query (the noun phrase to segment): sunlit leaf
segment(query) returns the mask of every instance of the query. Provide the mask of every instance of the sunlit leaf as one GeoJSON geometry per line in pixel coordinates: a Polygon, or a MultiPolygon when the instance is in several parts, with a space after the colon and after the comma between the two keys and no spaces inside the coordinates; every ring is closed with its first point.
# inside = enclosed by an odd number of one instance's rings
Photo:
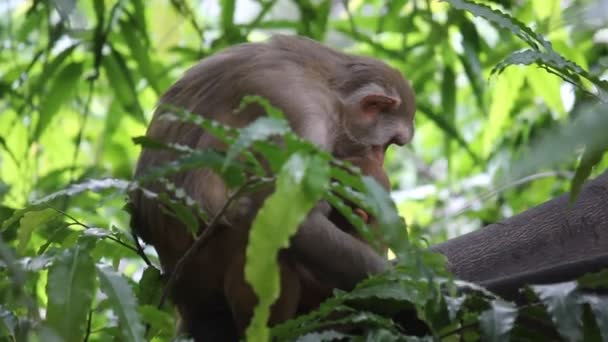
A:
{"type": "Polygon", "coordinates": [[[47,296],[48,300],[46,321],[52,329],[66,341],[82,341],[85,335],[89,310],[96,290],[96,280],[93,261],[87,250],[78,247],[64,251],[60,257],[56,258],[49,270],[47,284],[47,296]]]}
{"type": "Polygon", "coordinates": [[[432,121],[449,136],[457,141],[459,145],[463,147],[471,157],[473,160],[478,161],[480,160],[476,153],[472,150],[467,142],[453,125],[449,123],[447,119],[433,111],[432,109],[424,104],[417,104],[420,111],[432,121]]]}
{"type": "Polygon", "coordinates": [[[534,292],[542,301],[561,335],[571,340],[581,340],[582,336],[582,323],[581,319],[582,313],[582,307],[579,301],[577,293],[575,291],[577,287],[576,281],[549,285],[536,285],[531,287],[534,292]]]}
{"type": "Polygon", "coordinates": [[[576,170],[574,177],[571,182],[570,198],[570,202],[573,203],[576,199],[581,190],[584,183],[589,177],[591,174],[593,167],[597,165],[602,159],[602,158],[607,150],[596,150],[586,149],[583,153],[579,164],[576,170]]]}
{"type": "Polygon", "coordinates": [[[483,133],[482,141],[483,145],[483,155],[488,157],[496,145],[496,140],[504,134],[503,130],[509,128],[511,110],[512,110],[520,94],[519,90],[522,86],[525,79],[524,74],[521,70],[512,70],[510,72],[503,74],[495,80],[492,100],[489,111],[486,128],[483,133]]]}
{"type": "Polygon", "coordinates": [[[108,266],[97,265],[97,274],[99,278],[101,290],[108,296],[114,312],[119,319],[121,336],[123,341],[145,341],[144,336],[144,328],[137,310],[137,302],[130,286],[124,277],[108,266]]]}
{"type": "Polygon", "coordinates": [[[441,97],[443,113],[447,116],[448,121],[453,125],[454,124],[453,120],[455,115],[456,93],[455,74],[452,68],[448,66],[443,71],[443,75],[441,83],[441,97]]]}
{"type": "Polygon", "coordinates": [[[68,101],[79,84],[79,82],[83,69],[82,63],[73,62],[62,68],[54,78],[49,88],[49,90],[42,99],[40,105],[40,116],[32,137],[35,142],[45,130],[55,115],[64,103],[68,101]]]}
{"type": "Polygon", "coordinates": [[[49,202],[63,196],[71,197],[86,191],[91,191],[96,192],[108,189],[115,189],[119,191],[126,191],[129,185],[129,182],[121,179],[91,179],[79,184],[74,184],[63,190],[61,190],[46,196],[33,202],[35,204],[39,204],[49,202]]]}
{"type": "Polygon", "coordinates": [[[1,305],[0,306],[0,337],[12,337],[14,340],[15,334],[15,329],[18,323],[18,319],[16,315],[1,305]]]}
{"type": "Polygon", "coordinates": [[[605,269],[599,272],[587,274],[581,277],[577,280],[579,285],[579,287],[587,289],[596,289],[600,290],[604,289],[608,289],[608,269],[605,269]]]}
{"type": "Polygon", "coordinates": [[[608,298],[604,295],[587,295],[583,294],[581,297],[583,302],[589,304],[591,310],[595,317],[596,322],[599,329],[602,337],[604,341],[608,339],[608,298]]]}
{"type": "Polygon", "coordinates": [[[298,338],[298,341],[305,342],[329,341],[331,341],[347,339],[352,336],[333,330],[329,330],[327,331],[311,333],[305,335],[298,338]]]}
{"type": "Polygon", "coordinates": [[[514,326],[517,315],[517,308],[512,304],[499,300],[494,300],[491,304],[491,308],[481,314],[479,319],[481,330],[483,334],[483,339],[489,341],[509,341],[510,333],[514,326]]]}
{"type": "Polygon", "coordinates": [[[172,340],[172,338],[175,334],[175,321],[172,315],[166,312],[159,309],[154,305],[139,305],[138,311],[142,318],[145,323],[150,325],[151,329],[150,333],[154,335],[152,336],[162,337],[168,340],[172,340]]]}
{"type": "Polygon", "coordinates": [[[526,71],[526,80],[537,95],[542,98],[548,107],[557,114],[557,117],[562,117],[565,115],[565,111],[560,92],[561,80],[557,77],[539,68],[528,68],[526,71]]]}
{"type": "Polygon", "coordinates": [[[109,88],[114,91],[115,96],[119,100],[126,112],[126,113],[142,123],[145,123],[143,112],[138,101],[138,92],[130,70],[128,68],[122,56],[116,50],[112,50],[113,53],[103,58],[102,64],[111,87],[109,88]]]}
{"type": "Polygon", "coordinates": [[[25,248],[29,242],[33,232],[37,229],[56,218],[60,215],[57,211],[50,208],[40,210],[27,212],[21,217],[18,232],[18,239],[19,243],[17,249],[22,252],[25,248]]]}
{"type": "Polygon", "coordinates": [[[158,81],[161,76],[159,72],[154,69],[152,62],[150,58],[150,54],[147,48],[143,43],[141,36],[139,35],[134,21],[122,21],[120,22],[122,37],[126,41],[132,55],[136,62],[136,64],[141,73],[146,79],[157,94],[161,96],[162,90],[158,81]]]}
{"type": "Polygon", "coordinates": [[[270,137],[284,134],[290,131],[289,125],[286,121],[268,117],[260,117],[242,130],[236,142],[229,147],[224,166],[225,169],[235,157],[241,152],[249,147],[256,141],[263,141],[269,139],[270,137]]]}
{"type": "MultiPolygon", "coordinates": [[[[608,105],[604,104],[594,104],[592,105],[583,105],[576,112],[576,117],[566,125],[554,126],[548,128],[542,131],[537,140],[533,142],[521,160],[512,165],[510,171],[513,178],[522,177],[543,168],[552,167],[569,160],[574,160],[576,155],[577,150],[581,145],[592,151],[602,151],[608,149],[608,135],[605,134],[605,128],[608,124],[608,116],[605,115],[608,105]],[[560,151],[560,153],[547,153],[547,151],[560,151]]],[[[594,165],[593,160],[589,160],[589,165],[594,165]]]]}
{"type": "Polygon", "coordinates": [[[267,327],[270,306],[279,296],[279,278],[276,254],[281,248],[287,247],[290,236],[295,233],[300,223],[321,197],[328,184],[329,171],[327,160],[313,155],[306,155],[294,154],[287,162],[277,177],[275,192],[267,198],[255,219],[249,235],[249,241],[246,252],[247,260],[245,267],[245,277],[252,287],[257,296],[259,301],[254,311],[254,315],[246,333],[248,340],[267,341],[270,333],[267,327]]]}
{"type": "Polygon", "coordinates": [[[266,115],[269,117],[277,119],[285,119],[284,113],[279,109],[271,104],[269,100],[265,98],[260,96],[249,95],[242,98],[239,107],[236,111],[236,115],[248,106],[254,104],[262,106],[266,115]]]}
{"type": "Polygon", "coordinates": [[[153,305],[157,305],[160,301],[160,300],[164,286],[162,275],[158,269],[150,266],[145,269],[139,282],[138,301],[140,305],[148,304],[153,305]]]}
{"type": "Polygon", "coordinates": [[[365,191],[367,196],[367,200],[372,206],[377,222],[378,228],[389,247],[395,254],[401,258],[405,258],[410,248],[405,223],[398,213],[394,203],[385,189],[373,178],[367,176],[363,179],[365,186],[365,191]]]}

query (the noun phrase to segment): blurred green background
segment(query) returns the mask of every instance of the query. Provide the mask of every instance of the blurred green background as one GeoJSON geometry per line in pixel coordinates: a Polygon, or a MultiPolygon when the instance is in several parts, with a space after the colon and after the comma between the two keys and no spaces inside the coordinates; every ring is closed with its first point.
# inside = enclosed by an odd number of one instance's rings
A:
{"type": "MultiPolygon", "coordinates": [[[[32,201],[85,180],[107,178],[130,179],[139,150],[131,138],[143,135],[160,95],[190,66],[219,50],[241,42],[264,40],[274,32],[306,35],[341,50],[377,57],[399,69],[411,82],[417,95],[416,134],[411,146],[389,148],[385,165],[392,181],[392,194],[413,235],[433,244],[509,217],[577,187],[581,180],[604,171],[608,163],[603,153],[608,149],[607,85],[608,69],[608,0],[578,0],[480,1],[491,8],[510,14],[524,25],[462,0],[241,0],[205,1],[183,0],[0,0],[0,319],[0,341],[7,335],[16,340],[42,319],[64,336],[100,340],[114,336],[135,336],[134,341],[145,335],[135,309],[153,329],[150,334],[162,341],[173,336],[175,324],[172,313],[156,309],[162,286],[158,270],[149,264],[147,268],[131,236],[122,192],[89,191],[79,196],[62,198],[55,210],[34,207],[19,212],[32,201]],[[80,263],[71,284],[63,284],[71,260],[80,263]],[[78,295],[59,293],[64,289],[89,288],[78,295]],[[95,266],[102,293],[96,289],[95,266]],[[64,316],[63,307],[77,308],[64,316]],[[581,110],[602,102],[604,107],[581,110]],[[121,289],[112,297],[108,289],[121,289]],[[105,267],[111,263],[119,273],[105,267]],[[62,299],[75,299],[67,305],[62,299]]],[[[511,316],[497,319],[512,328],[511,316]]],[[[45,340],[44,325],[38,325],[41,340],[45,340]]],[[[155,265],[151,248],[145,248],[155,265]]]]}
{"type": "MultiPolygon", "coordinates": [[[[183,0],[117,1],[55,1],[4,1],[0,2],[0,203],[7,208],[19,208],[31,200],[86,178],[129,178],[139,150],[130,139],[143,134],[160,94],[188,68],[200,59],[232,44],[266,39],[272,32],[303,34],[343,50],[377,57],[398,68],[412,83],[417,95],[416,136],[411,146],[390,149],[386,165],[392,181],[394,198],[409,224],[422,228],[432,241],[440,241],[520,212],[566,191],[577,164],[576,146],[551,145],[536,149],[533,144],[568,124],[570,110],[588,96],[557,76],[537,66],[511,66],[499,75],[490,75],[491,69],[509,54],[527,46],[511,32],[455,9],[448,2],[415,0],[379,1],[187,1],[183,0]]],[[[485,1],[487,5],[508,12],[551,41],[555,50],[597,76],[605,76],[608,60],[607,1],[485,1]]],[[[117,206],[99,204],[122,199],[98,198],[74,204],[72,211],[94,212],[100,221],[126,225],[117,206]]]]}

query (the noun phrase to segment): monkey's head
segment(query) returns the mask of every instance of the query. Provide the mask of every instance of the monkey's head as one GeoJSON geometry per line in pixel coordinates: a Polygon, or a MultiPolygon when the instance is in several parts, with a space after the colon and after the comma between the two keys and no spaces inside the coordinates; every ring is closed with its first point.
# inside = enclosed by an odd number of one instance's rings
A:
{"type": "Polygon", "coordinates": [[[357,56],[352,56],[352,61],[344,65],[334,80],[334,84],[343,99],[340,121],[345,138],[337,140],[345,142],[336,147],[335,152],[338,157],[357,155],[357,151],[367,155],[370,151],[379,160],[384,160],[384,153],[390,144],[404,145],[410,141],[414,134],[415,95],[408,81],[396,70],[378,60],[357,56]]]}

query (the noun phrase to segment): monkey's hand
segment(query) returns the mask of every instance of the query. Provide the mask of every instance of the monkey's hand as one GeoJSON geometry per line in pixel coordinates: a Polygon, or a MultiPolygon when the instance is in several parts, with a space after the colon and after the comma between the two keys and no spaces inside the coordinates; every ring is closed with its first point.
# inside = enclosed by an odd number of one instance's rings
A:
{"type": "Polygon", "coordinates": [[[382,272],[389,267],[388,261],[373,250],[370,246],[341,230],[330,221],[327,216],[329,205],[322,201],[312,211],[306,219],[300,226],[298,231],[292,239],[291,248],[295,257],[309,269],[319,273],[325,278],[336,284],[339,289],[350,290],[358,283],[370,275],[382,272]]]}

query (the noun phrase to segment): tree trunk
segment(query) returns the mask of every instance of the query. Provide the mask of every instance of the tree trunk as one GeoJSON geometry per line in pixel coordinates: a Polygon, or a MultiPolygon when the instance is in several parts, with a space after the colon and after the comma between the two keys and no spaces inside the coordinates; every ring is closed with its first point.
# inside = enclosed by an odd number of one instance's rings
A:
{"type": "Polygon", "coordinates": [[[583,274],[608,267],[608,170],[601,176],[585,185],[575,202],[571,205],[569,201],[569,194],[564,195],[503,221],[433,246],[431,250],[444,254],[449,260],[448,267],[458,278],[481,284],[501,295],[508,297],[514,296],[518,288],[527,283],[550,283],[574,279],[583,274]]]}

